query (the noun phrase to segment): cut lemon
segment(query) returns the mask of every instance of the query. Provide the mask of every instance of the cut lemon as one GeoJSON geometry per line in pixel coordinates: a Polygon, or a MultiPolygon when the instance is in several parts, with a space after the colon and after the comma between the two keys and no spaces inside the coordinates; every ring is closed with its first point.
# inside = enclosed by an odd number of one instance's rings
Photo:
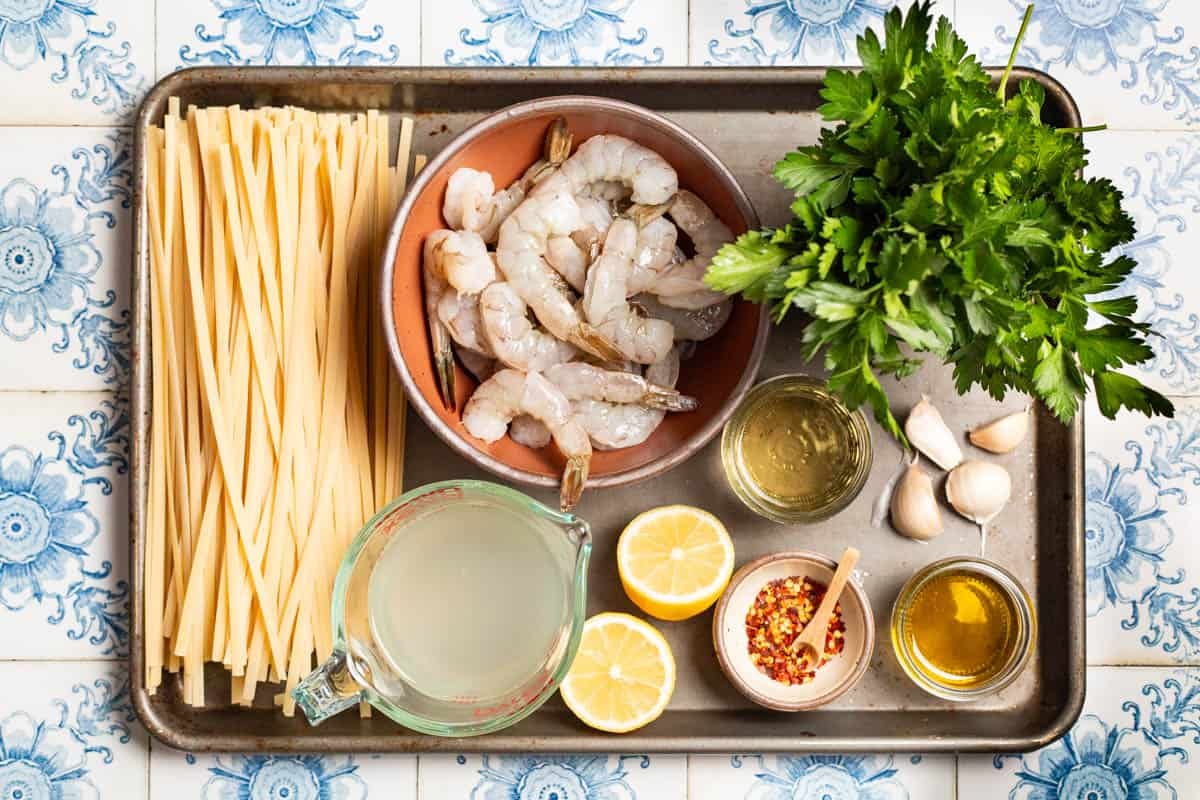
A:
{"type": "Polygon", "coordinates": [[[589,727],[610,733],[624,733],[640,728],[659,717],[668,704],[675,686],[676,667],[673,655],[665,638],[649,624],[628,614],[608,612],[597,615],[585,621],[580,645],[570,670],[560,687],[561,697],[574,714],[589,727]]]}
{"type": "Polygon", "coordinates": [[[656,618],[672,621],[683,620],[703,612],[717,600],[730,580],[734,565],[734,548],[729,535],[722,523],[711,513],[690,506],[672,505],[646,511],[633,519],[621,534],[617,548],[618,573],[627,595],[641,610],[656,618]]]}

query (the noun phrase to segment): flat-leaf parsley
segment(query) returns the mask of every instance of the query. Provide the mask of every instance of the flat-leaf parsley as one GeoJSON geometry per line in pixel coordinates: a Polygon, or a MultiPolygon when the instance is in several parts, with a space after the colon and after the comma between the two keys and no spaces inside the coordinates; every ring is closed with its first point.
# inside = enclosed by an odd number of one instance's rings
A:
{"type": "Polygon", "coordinates": [[[774,166],[775,179],[795,193],[792,221],[781,228],[746,233],[716,254],[705,278],[711,288],[772,305],[777,320],[795,306],[811,317],[802,337],[808,358],[823,353],[831,388],[851,408],[869,403],[881,425],[904,441],[878,375],[910,376],[920,365],[916,353],[933,353],[951,365],[960,394],[977,384],[998,399],[1014,388],[1039,398],[1065,423],[1078,412],[1090,380],[1101,412],[1110,418],[1121,408],[1171,416],[1174,408],[1166,398],[1116,369],[1151,359],[1147,325],[1133,321],[1136,298],[1089,299],[1118,288],[1136,263],[1124,255],[1107,261],[1103,254],[1135,237],[1133,221],[1121,208],[1122,195],[1108,179],[1079,177],[1088,155],[1078,131],[1058,130],[1042,122],[1043,88],[1026,80],[1005,100],[1010,67],[997,90],[945,16],[939,19],[930,45],[930,2],[924,0],[904,15],[895,8],[884,17],[885,47],[872,29],[857,39],[862,71],[829,70],[822,92],[821,116],[836,126],[822,131],[818,144],[797,148],[774,166]]]}

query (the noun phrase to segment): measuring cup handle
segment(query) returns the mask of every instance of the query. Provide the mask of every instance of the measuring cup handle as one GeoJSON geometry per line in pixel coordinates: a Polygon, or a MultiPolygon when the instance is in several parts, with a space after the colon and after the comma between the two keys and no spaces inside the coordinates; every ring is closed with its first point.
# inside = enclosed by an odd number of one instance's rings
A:
{"type": "Polygon", "coordinates": [[[301,680],[291,693],[311,725],[317,725],[326,719],[359,703],[361,688],[349,671],[345,653],[336,651],[319,668],[301,680]]]}

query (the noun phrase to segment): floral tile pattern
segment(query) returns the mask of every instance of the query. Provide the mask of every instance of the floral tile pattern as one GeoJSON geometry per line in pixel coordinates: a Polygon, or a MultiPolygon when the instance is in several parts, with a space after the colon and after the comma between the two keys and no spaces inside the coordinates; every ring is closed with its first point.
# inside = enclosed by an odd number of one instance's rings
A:
{"type": "Polygon", "coordinates": [[[20,158],[0,158],[0,364],[6,365],[0,384],[5,389],[107,389],[124,384],[129,368],[129,263],[131,248],[132,163],[130,137],[126,131],[104,128],[34,128],[0,127],[0,153],[20,153],[20,158]]]}
{"type": "Polygon", "coordinates": [[[5,86],[5,101],[0,110],[0,124],[82,124],[105,125],[128,124],[154,74],[153,3],[119,0],[5,0],[0,3],[0,85],[5,86]]]}
{"type": "Polygon", "coordinates": [[[456,66],[623,66],[682,65],[687,63],[687,30],[688,0],[423,0],[423,63],[456,66]]]}
{"type": "Polygon", "coordinates": [[[691,785],[689,797],[693,800],[731,800],[736,797],[751,800],[791,800],[795,798],[841,800],[951,800],[955,796],[953,756],[896,755],[822,755],[766,756],[762,755],[694,756],[690,759],[691,785]]]}
{"type": "Polygon", "coordinates": [[[175,0],[169,13],[160,13],[157,18],[157,61],[159,76],[179,68],[191,66],[298,65],[313,66],[375,66],[416,64],[419,60],[420,21],[415,1],[359,0],[175,0]]]}
{"type": "MultiPolygon", "coordinates": [[[[1200,5],[1186,0],[1054,0],[1036,3],[1029,31],[1018,55],[1018,63],[1048,71],[1065,84],[1078,101],[1086,125],[1106,123],[1116,129],[1175,129],[1200,127],[1200,9],[1200,5]]],[[[1005,64],[1018,30],[1027,0],[956,0],[959,32],[987,63],[1005,64]]]]}
{"type": "MultiPolygon", "coordinates": [[[[131,257],[131,116],[155,77],[192,65],[672,65],[757,66],[854,62],[854,38],[899,0],[0,0],[0,264],[0,641],[0,799],[128,800],[175,797],[215,800],[362,800],[369,798],[493,800],[801,799],[806,800],[1190,800],[1200,794],[1200,604],[1200,550],[1190,543],[1200,510],[1200,288],[1194,264],[1200,248],[1200,4],[1189,0],[1039,0],[1017,62],[1047,70],[1075,95],[1087,124],[1107,123],[1109,131],[1088,134],[1093,173],[1109,176],[1126,192],[1139,237],[1124,249],[1139,265],[1121,291],[1138,295],[1140,319],[1153,327],[1155,358],[1139,376],[1175,398],[1180,413],[1171,421],[1128,416],[1108,422],[1089,407],[1086,476],[1090,686],[1086,713],[1067,738],[1033,755],[965,757],[888,754],[861,756],[433,756],[427,757],[190,755],[148,745],[131,712],[121,659],[128,651],[129,602],[126,545],[130,342],[128,267],[131,257]]],[[[1027,0],[943,0],[937,3],[990,64],[1006,60],[1027,0]]]]}
{"type": "Polygon", "coordinates": [[[366,800],[371,797],[392,800],[417,800],[417,760],[414,756],[222,755],[182,753],[155,743],[151,749],[149,784],[150,798],[179,797],[201,800],[366,800]]]}
{"type": "Polygon", "coordinates": [[[146,800],[147,735],[137,725],[130,702],[128,678],[122,665],[79,662],[37,665],[16,661],[0,664],[0,796],[8,800],[99,800],[107,797],[122,800],[146,800]],[[31,671],[37,671],[37,678],[30,681],[31,671]]]}
{"type": "Polygon", "coordinates": [[[1195,670],[1135,668],[1092,668],[1087,676],[1090,686],[1104,686],[1104,691],[1089,692],[1083,715],[1065,738],[1033,754],[959,757],[958,796],[981,800],[1083,800],[1117,798],[1145,800],[1191,800],[1200,785],[1200,736],[1200,676],[1195,670]]]}
{"type": "Polygon", "coordinates": [[[422,798],[459,798],[475,800],[637,800],[684,800],[687,796],[687,759],[681,756],[645,755],[573,755],[550,756],[457,755],[421,757],[419,791],[422,798]]]}

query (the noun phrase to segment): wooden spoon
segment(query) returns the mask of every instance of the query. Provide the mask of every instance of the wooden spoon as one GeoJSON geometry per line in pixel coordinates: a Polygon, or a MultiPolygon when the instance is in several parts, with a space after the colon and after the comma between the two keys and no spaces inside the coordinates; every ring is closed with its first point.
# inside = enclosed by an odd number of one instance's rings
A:
{"type": "Polygon", "coordinates": [[[813,617],[791,643],[791,651],[798,654],[802,653],[815,664],[819,664],[824,654],[827,631],[830,618],[851,574],[859,559],[860,553],[856,548],[848,547],[843,553],[822,600],[813,617]]]}

